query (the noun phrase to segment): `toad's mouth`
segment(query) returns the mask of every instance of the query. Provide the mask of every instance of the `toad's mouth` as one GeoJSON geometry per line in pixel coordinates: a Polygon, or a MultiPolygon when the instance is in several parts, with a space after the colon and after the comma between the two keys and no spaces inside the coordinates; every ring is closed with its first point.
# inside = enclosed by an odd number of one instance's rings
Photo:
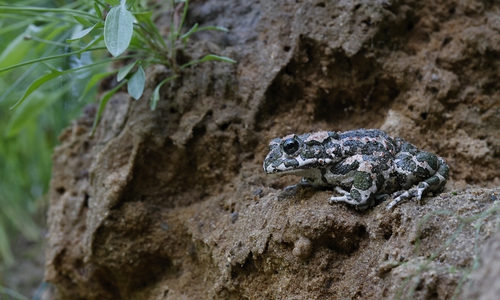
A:
{"type": "Polygon", "coordinates": [[[272,163],[268,165],[264,164],[264,170],[269,174],[281,174],[279,175],[294,174],[301,173],[301,171],[316,168],[321,168],[333,162],[333,160],[329,158],[309,158],[305,159],[301,157],[293,158],[282,159],[277,162],[279,163],[272,163]]]}

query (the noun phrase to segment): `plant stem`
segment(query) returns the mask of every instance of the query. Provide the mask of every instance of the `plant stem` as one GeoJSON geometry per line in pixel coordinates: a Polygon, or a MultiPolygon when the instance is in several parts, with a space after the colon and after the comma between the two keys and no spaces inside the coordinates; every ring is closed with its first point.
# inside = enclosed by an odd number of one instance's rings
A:
{"type": "Polygon", "coordinates": [[[86,17],[94,21],[99,21],[99,18],[94,15],[82,10],[63,8],[52,8],[30,7],[26,7],[4,6],[0,6],[0,11],[3,13],[9,13],[22,14],[28,12],[36,12],[38,16],[41,13],[57,13],[69,15],[77,15],[81,16],[86,17]]]}

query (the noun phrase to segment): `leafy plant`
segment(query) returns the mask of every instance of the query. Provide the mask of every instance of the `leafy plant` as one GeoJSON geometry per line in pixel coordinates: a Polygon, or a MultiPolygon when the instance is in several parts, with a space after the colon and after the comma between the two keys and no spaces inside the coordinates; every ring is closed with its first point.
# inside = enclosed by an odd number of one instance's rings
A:
{"type": "Polygon", "coordinates": [[[64,4],[53,8],[53,1],[24,0],[20,1],[0,2],[0,128],[4,129],[0,137],[0,255],[7,263],[14,260],[8,244],[8,228],[15,228],[33,240],[39,238],[39,232],[30,216],[36,209],[35,201],[46,193],[50,176],[52,150],[57,141],[57,134],[73,118],[78,114],[82,106],[93,99],[98,83],[104,78],[115,75],[119,83],[111,90],[102,95],[94,128],[108,101],[115,92],[126,85],[129,93],[135,100],[142,97],[146,76],[144,69],[153,64],[163,64],[172,70],[173,75],[158,83],[150,98],[150,109],[155,109],[160,97],[160,87],[181,74],[182,70],[194,64],[211,60],[235,62],[227,57],[210,54],[182,65],[178,64],[176,56],[179,47],[185,46],[192,34],[202,30],[228,31],[224,28],[214,26],[200,27],[196,24],[185,33],[180,32],[185,21],[188,7],[188,1],[171,1],[172,20],[168,36],[162,36],[154,23],[155,15],[152,10],[147,10],[142,3],[130,0],[56,1],[64,4]],[[111,62],[125,59],[128,64],[118,70],[107,70],[111,62]],[[9,114],[9,108],[16,108],[9,114]]]}
{"type": "MultiPolygon", "coordinates": [[[[163,64],[176,74],[159,83],[150,100],[150,108],[154,110],[159,99],[159,89],[164,83],[177,77],[181,70],[197,63],[213,60],[235,63],[235,61],[227,57],[209,54],[201,58],[182,65],[177,65],[176,54],[177,43],[181,42],[184,46],[191,35],[199,31],[210,30],[229,31],[225,28],[216,26],[199,27],[197,23],[184,34],[180,33],[186,18],[188,7],[188,0],[172,0],[173,14],[169,37],[163,38],[153,21],[153,12],[147,10],[139,3],[134,0],[95,0],[92,7],[84,9],[85,5],[77,9],[62,8],[58,9],[42,9],[34,7],[22,7],[0,6],[0,12],[32,15],[37,13],[50,20],[55,12],[61,14],[64,21],[73,25],[72,29],[75,33],[66,41],[72,44],[72,51],[63,54],[45,57],[25,62],[14,63],[8,66],[0,66],[0,73],[12,70],[21,66],[42,62],[47,66],[49,72],[33,82],[13,107],[18,107],[35,91],[42,85],[63,75],[89,68],[97,64],[104,63],[118,59],[127,59],[133,62],[118,70],[117,80],[123,84],[127,83],[127,90],[132,97],[137,100],[143,95],[145,80],[144,68],[152,64],[163,64]],[[105,47],[114,58],[109,58],[76,68],[72,68],[62,71],[56,69],[47,64],[50,59],[79,55],[89,52],[100,51],[104,48],[103,41],[105,47]],[[121,55],[128,50],[129,55],[121,55]],[[70,15],[74,19],[67,19],[70,15]],[[81,26],[80,30],[75,29],[81,26]]],[[[113,89],[111,94],[104,95],[101,101],[95,121],[93,132],[108,100],[117,89],[113,89]]],[[[95,74],[85,91],[96,82],[95,78],[102,78],[101,74],[95,74]]]]}
{"type": "MultiPolygon", "coordinates": [[[[19,232],[31,241],[41,241],[40,230],[32,217],[46,202],[45,194],[50,180],[51,156],[60,130],[66,126],[71,118],[75,118],[90,97],[86,97],[79,103],[64,100],[74,98],[80,87],[79,80],[86,75],[79,71],[72,77],[62,76],[39,88],[30,95],[25,102],[12,112],[8,110],[28,87],[26,83],[43,76],[45,71],[41,63],[34,63],[29,66],[12,69],[0,74],[0,127],[2,131],[0,137],[0,273],[4,272],[2,267],[14,263],[14,257],[10,249],[10,240],[13,234],[19,232]]],[[[62,26],[61,20],[55,18],[48,22],[39,22],[37,16],[20,16],[16,14],[8,14],[0,9],[0,67],[5,68],[13,64],[20,64],[23,60],[58,54],[67,47],[65,40],[71,34],[63,32],[69,27],[62,26]]],[[[50,64],[57,69],[67,68],[68,64],[78,65],[84,61],[85,55],[79,59],[53,59],[50,64]]],[[[48,4],[44,1],[24,0],[23,5],[35,3],[39,5],[48,4]]]]}

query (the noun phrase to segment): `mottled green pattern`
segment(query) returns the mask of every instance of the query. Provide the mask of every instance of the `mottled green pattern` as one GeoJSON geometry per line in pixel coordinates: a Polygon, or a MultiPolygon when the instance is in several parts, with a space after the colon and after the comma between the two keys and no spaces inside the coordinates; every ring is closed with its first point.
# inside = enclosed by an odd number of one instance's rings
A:
{"type": "Polygon", "coordinates": [[[360,209],[364,209],[375,204],[376,195],[394,194],[395,199],[389,204],[389,208],[403,200],[411,198],[419,199],[427,192],[441,192],[448,178],[449,168],[443,159],[431,153],[419,150],[413,145],[400,138],[392,138],[383,131],[374,129],[361,129],[346,132],[319,132],[300,135],[290,135],[282,139],[278,138],[271,141],[268,154],[264,162],[264,169],[267,173],[281,175],[292,174],[304,177],[302,181],[318,187],[333,187],[344,196],[333,196],[329,202],[344,202],[355,205],[360,209]]]}

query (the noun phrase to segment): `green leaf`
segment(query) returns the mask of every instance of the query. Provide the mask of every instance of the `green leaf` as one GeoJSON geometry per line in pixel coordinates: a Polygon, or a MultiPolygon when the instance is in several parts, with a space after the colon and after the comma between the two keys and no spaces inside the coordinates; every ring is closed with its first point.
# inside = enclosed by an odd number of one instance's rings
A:
{"type": "MultiPolygon", "coordinates": [[[[43,29],[38,37],[49,41],[60,41],[62,42],[65,38],[69,36],[69,28],[76,27],[72,24],[61,24],[58,22],[51,22],[56,26],[50,26],[44,25],[43,29]],[[60,40],[58,39],[63,38],[60,40]]],[[[52,48],[49,44],[43,43],[38,43],[35,49],[35,53],[41,53],[48,48],[52,48]]]]}
{"type": "Polygon", "coordinates": [[[178,2],[182,2],[186,3],[184,5],[183,13],[179,25],[178,23],[178,27],[175,31],[175,35],[178,36],[179,33],[182,28],[184,23],[186,19],[188,7],[188,1],[186,0],[182,1],[178,1],[178,2]]]}
{"type": "Polygon", "coordinates": [[[167,78],[159,83],[154,90],[150,99],[150,107],[152,111],[155,110],[160,97],[160,93],[159,92],[162,85],[169,81],[174,79],[178,77],[178,75],[174,75],[172,76],[167,78]]]}
{"type": "Polygon", "coordinates": [[[227,32],[231,31],[227,28],[220,26],[204,26],[197,29],[196,32],[207,30],[213,30],[227,32]]]}
{"type": "Polygon", "coordinates": [[[167,46],[164,39],[158,30],[157,26],[156,26],[152,20],[152,16],[153,12],[151,11],[147,11],[143,12],[134,12],[133,14],[138,22],[145,26],[147,31],[148,35],[153,36],[153,40],[154,39],[158,42],[160,42],[163,47],[163,48],[167,48],[167,46]]]}
{"type": "Polygon", "coordinates": [[[142,95],[144,90],[145,82],[145,73],[142,67],[140,66],[137,71],[133,74],[128,82],[128,92],[134,99],[138,100],[142,95]]]}
{"type": "Polygon", "coordinates": [[[28,29],[25,33],[21,34],[10,43],[6,47],[0,55],[0,69],[17,64],[23,60],[27,55],[30,50],[33,47],[34,41],[30,39],[25,39],[25,36],[29,35],[29,31],[40,30],[35,28],[37,27],[30,25],[28,29]]]}
{"type": "Polygon", "coordinates": [[[145,11],[141,12],[134,12],[133,15],[134,15],[138,22],[142,22],[148,24],[153,24],[151,20],[152,14],[154,12],[150,11],[145,11]]]}
{"type": "Polygon", "coordinates": [[[0,102],[4,101],[13,91],[17,91],[24,87],[20,87],[22,82],[37,68],[39,64],[33,64],[21,75],[16,79],[16,81],[9,85],[9,88],[5,90],[1,96],[0,97],[0,102]]]}
{"type": "Polygon", "coordinates": [[[115,6],[120,5],[120,0],[105,0],[105,2],[112,6],[115,6]]]}
{"type": "Polygon", "coordinates": [[[110,98],[128,81],[124,81],[120,83],[116,86],[116,87],[104,94],[101,100],[93,126],[90,135],[91,136],[93,135],[97,126],[99,120],[110,98]]]}
{"type": "Polygon", "coordinates": [[[181,36],[181,38],[183,41],[187,40],[192,33],[196,32],[196,30],[198,27],[198,23],[195,23],[193,26],[188,32],[181,36]]]}
{"type": "Polygon", "coordinates": [[[180,68],[182,69],[192,65],[195,64],[208,61],[214,61],[212,60],[218,61],[222,61],[232,63],[236,63],[236,61],[224,56],[220,56],[212,54],[208,54],[201,59],[192,61],[181,66],[180,68]]]}
{"type": "Polygon", "coordinates": [[[0,251],[1,257],[4,262],[9,265],[13,264],[15,260],[10,248],[9,241],[9,236],[5,230],[5,226],[4,225],[0,215],[0,251]]]}
{"type": "Polygon", "coordinates": [[[97,50],[96,48],[92,49],[92,47],[96,45],[101,41],[105,38],[104,37],[103,34],[99,34],[101,35],[96,35],[93,40],[88,43],[87,46],[86,46],[82,48],[77,51],[74,52],[79,53],[84,53],[82,52],[97,50]]]}
{"type": "Polygon", "coordinates": [[[125,0],[120,5],[112,8],[106,17],[104,29],[104,38],[107,49],[115,57],[125,52],[129,45],[133,34],[133,26],[134,18],[131,12],[126,9],[125,0]]]}
{"type": "Polygon", "coordinates": [[[94,7],[95,11],[101,20],[103,19],[103,15],[101,10],[98,4],[96,3],[94,3],[94,7]]]}
{"type": "Polygon", "coordinates": [[[156,26],[152,20],[152,16],[153,12],[151,11],[144,11],[142,12],[134,12],[133,15],[139,24],[141,24],[141,27],[145,27],[145,30],[149,33],[147,34],[155,33],[158,31],[156,26]]]}
{"type": "MultiPolygon", "coordinates": [[[[2,15],[9,14],[15,18],[25,17],[40,21],[55,20],[68,21],[72,15],[77,15],[84,16],[92,20],[97,21],[97,17],[93,14],[86,11],[82,9],[72,9],[68,7],[55,8],[43,7],[30,6],[22,5],[22,1],[16,1],[16,5],[1,5],[6,2],[2,1],[4,2],[0,2],[0,12],[2,15]]],[[[33,5],[37,5],[42,6],[43,4],[38,3],[41,1],[33,1],[33,5]]]]}
{"type": "Polygon", "coordinates": [[[94,29],[102,27],[102,22],[98,22],[91,27],[79,32],[75,34],[69,39],[65,40],[69,43],[78,40],[82,38],[88,34],[94,29]]]}
{"type": "Polygon", "coordinates": [[[232,63],[236,63],[236,61],[224,56],[220,56],[212,54],[208,54],[200,60],[200,62],[204,62],[214,60],[218,61],[222,61],[232,63]]]}
{"type": "Polygon", "coordinates": [[[133,48],[134,47],[140,49],[143,47],[144,47],[144,43],[139,36],[140,35],[133,35],[132,40],[131,38],[131,42],[129,46],[129,47],[133,48]]]}
{"type": "Polygon", "coordinates": [[[64,72],[56,71],[51,71],[53,72],[44,75],[33,82],[28,88],[24,94],[19,101],[10,108],[13,109],[17,107],[22,104],[25,99],[42,85],[47,82],[62,75],[63,73],[64,72]]]}
{"type": "Polygon", "coordinates": [[[131,9],[131,8],[135,2],[137,0],[126,0],[125,3],[126,1],[126,5],[127,9],[131,9]]]}
{"type": "MultiPolygon", "coordinates": [[[[6,287],[0,286],[0,294],[5,294],[7,297],[8,295],[8,299],[17,300],[28,300],[30,299],[12,289],[6,287]]],[[[6,262],[7,267],[8,266],[10,265],[9,262],[6,262]]],[[[48,284],[44,282],[39,286],[42,286],[42,284],[48,284]]],[[[46,289],[42,289],[38,288],[42,291],[43,291],[46,289]]],[[[13,260],[12,264],[14,262],[13,260]]]]}
{"type": "Polygon", "coordinates": [[[83,100],[86,95],[92,88],[96,86],[99,81],[104,78],[117,72],[116,70],[112,71],[103,73],[99,73],[92,76],[89,81],[85,87],[85,88],[78,100],[79,101],[83,100]]]}
{"type": "MultiPolygon", "coordinates": [[[[54,59],[68,57],[74,55],[78,55],[84,52],[104,49],[103,47],[99,47],[91,48],[103,39],[103,35],[97,35],[86,47],[82,48],[77,51],[70,52],[66,52],[62,54],[48,56],[35,59],[23,62],[3,68],[0,68],[0,73],[8,71],[13,69],[32,64],[39,62],[43,62],[54,59]]],[[[95,63],[98,64],[105,60],[100,61],[95,63]]],[[[1,65],[1,60],[0,63],[1,65]]]]}
{"type": "Polygon", "coordinates": [[[16,136],[22,129],[27,127],[27,124],[36,120],[37,116],[41,114],[48,106],[61,99],[64,90],[60,90],[62,91],[51,93],[40,93],[39,91],[35,91],[26,101],[15,110],[6,128],[6,137],[9,138],[16,136]]]}
{"type": "Polygon", "coordinates": [[[78,16],[73,16],[75,20],[79,22],[81,24],[86,27],[90,27],[94,25],[93,23],[82,17],[78,16]]]}
{"type": "Polygon", "coordinates": [[[130,64],[120,68],[117,75],[117,81],[119,82],[123,80],[130,72],[135,65],[137,64],[138,60],[137,60],[130,64]]]}

